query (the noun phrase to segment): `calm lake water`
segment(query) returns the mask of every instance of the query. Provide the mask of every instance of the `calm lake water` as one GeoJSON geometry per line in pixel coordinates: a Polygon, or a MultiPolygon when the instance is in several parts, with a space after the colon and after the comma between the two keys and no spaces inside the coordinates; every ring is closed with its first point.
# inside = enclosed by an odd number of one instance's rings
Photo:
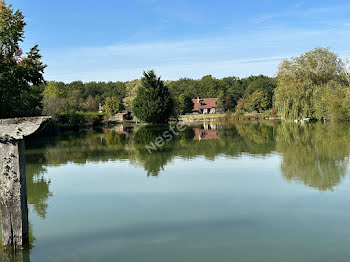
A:
{"type": "Polygon", "coordinates": [[[292,261],[350,261],[350,181],[348,173],[350,149],[350,124],[281,124],[272,122],[260,123],[245,122],[231,123],[208,122],[188,127],[165,146],[150,154],[145,147],[168,128],[167,126],[133,127],[117,126],[109,129],[93,130],[47,138],[32,138],[26,142],[28,200],[30,212],[31,237],[30,262],[48,261],[153,261],[202,261],[264,261],[269,262],[292,261]]]}

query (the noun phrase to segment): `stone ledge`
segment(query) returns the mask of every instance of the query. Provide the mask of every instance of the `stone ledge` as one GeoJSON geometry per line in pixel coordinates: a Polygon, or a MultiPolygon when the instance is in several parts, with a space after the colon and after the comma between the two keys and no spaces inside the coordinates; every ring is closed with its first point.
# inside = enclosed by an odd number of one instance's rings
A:
{"type": "Polygon", "coordinates": [[[22,139],[26,136],[28,136],[34,133],[44,125],[44,123],[45,123],[51,119],[51,117],[47,116],[43,116],[41,117],[20,118],[4,119],[0,119],[0,139],[10,140],[13,139],[22,139]]]}

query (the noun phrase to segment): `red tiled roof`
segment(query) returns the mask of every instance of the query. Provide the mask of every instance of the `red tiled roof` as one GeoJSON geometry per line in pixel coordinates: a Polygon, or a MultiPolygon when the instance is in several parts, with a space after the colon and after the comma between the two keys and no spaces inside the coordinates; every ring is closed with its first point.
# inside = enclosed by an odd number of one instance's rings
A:
{"type": "Polygon", "coordinates": [[[197,111],[201,108],[216,108],[217,106],[217,98],[206,98],[200,99],[196,98],[198,99],[192,99],[193,103],[194,103],[194,107],[192,111],[197,111]]]}

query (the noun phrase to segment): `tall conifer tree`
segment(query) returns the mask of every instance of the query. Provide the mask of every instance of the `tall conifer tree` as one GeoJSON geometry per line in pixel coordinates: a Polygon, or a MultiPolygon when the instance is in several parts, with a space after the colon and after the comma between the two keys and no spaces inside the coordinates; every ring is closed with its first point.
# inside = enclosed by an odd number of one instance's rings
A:
{"type": "Polygon", "coordinates": [[[136,117],[143,121],[147,123],[166,123],[169,119],[173,111],[173,100],[168,89],[160,78],[156,76],[155,72],[152,69],[151,71],[145,72],[142,81],[142,85],[138,88],[136,97],[133,102],[133,112],[136,117]]]}

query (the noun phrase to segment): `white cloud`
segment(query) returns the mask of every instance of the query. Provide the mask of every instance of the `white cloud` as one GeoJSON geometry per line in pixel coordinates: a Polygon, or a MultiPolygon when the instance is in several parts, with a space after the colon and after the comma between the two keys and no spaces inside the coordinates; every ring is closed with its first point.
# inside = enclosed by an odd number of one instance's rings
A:
{"type": "Polygon", "coordinates": [[[263,30],[249,31],[239,35],[233,32],[219,36],[207,36],[194,39],[171,41],[172,40],[145,43],[133,42],[105,46],[85,47],[57,50],[43,50],[45,61],[48,65],[45,76],[47,80],[57,80],[69,82],[74,80],[93,81],[123,81],[139,78],[142,74],[143,70],[154,69],[165,79],[173,80],[183,77],[200,78],[204,75],[209,74],[217,77],[234,76],[244,77],[254,74],[264,74],[272,76],[276,73],[277,66],[282,59],[299,54],[313,48],[320,46],[330,47],[341,54],[347,49],[347,44],[350,39],[350,28],[340,28],[336,30],[325,29],[321,30],[305,30],[284,27],[286,28],[267,28],[263,30]]]}
{"type": "Polygon", "coordinates": [[[164,65],[158,65],[154,64],[147,67],[125,68],[113,68],[100,70],[99,68],[96,68],[92,71],[67,72],[59,74],[47,75],[45,76],[49,79],[63,79],[68,82],[76,80],[83,80],[88,81],[92,80],[97,81],[103,81],[130,80],[139,78],[144,70],[154,69],[164,80],[175,80],[182,77],[197,78],[210,74],[216,77],[220,78],[228,76],[236,76],[243,77],[249,75],[247,72],[263,74],[273,76],[278,64],[284,58],[280,57],[265,57],[265,58],[226,60],[227,61],[197,62],[181,61],[181,62],[164,65]]]}
{"type": "Polygon", "coordinates": [[[298,2],[300,3],[296,3],[295,6],[297,8],[303,7],[302,6],[306,3],[302,2],[298,2]]]}
{"type": "Polygon", "coordinates": [[[267,21],[279,19],[279,22],[283,22],[283,19],[292,18],[291,22],[298,22],[302,18],[303,21],[308,20],[318,20],[320,15],[330,15],[339,16],[339,12],[349,11],[350,5],[348,4],[332,6],[312,8],[304,8],[304,2],[296,4],[294,9],[288,9],[287,11],[283,11],[274,13],[269,13],[260,15],[253,18],[253,22],[258,23],[269,22],[267,21]]]}

